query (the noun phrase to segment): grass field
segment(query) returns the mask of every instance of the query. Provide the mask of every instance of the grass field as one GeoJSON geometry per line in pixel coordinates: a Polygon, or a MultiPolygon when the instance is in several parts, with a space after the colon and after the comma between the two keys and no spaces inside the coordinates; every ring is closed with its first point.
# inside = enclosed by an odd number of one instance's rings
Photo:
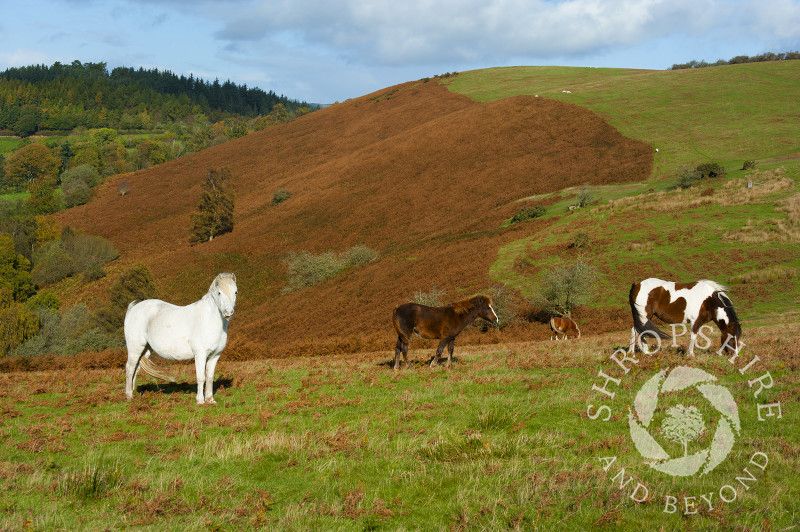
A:
{"type": "MultiPolygon", "coordinates": [[[[791,406],[798,394],[798,326],[748,329],[741,361],[734,366],[709,350],[689,361],[675,349],[643,356],[626,376],[607,358],[628,339],[624,332],[567,342],[536,342],[459,348],[452,368],[427,368],[430,352],[412,351],[413,369],[394,372],[389,368],[390,353],[240,362],[220,361],[215,408],[194,406],[193,366],[172,366],[180,375],[179,384],[159,385],[142,376],[132,402],[123,399],[123,369],[71,370],[0,375],[1,445],[0,450],[0,530],[86,530],[109,529],[166,530],[464,530],[689,529],[786,530],[800,525],[800,492],[795,478],[800,462],[800,436],[797,413],[791,406]],[[742,430],[728,459],[704,477],[671,477],[648,468],[631,443],[626,415],[637,389],[657,370],[684,364],[701,366],[721,379],[738,403],[742,430]],[[613,401],[591,389],[601,371],[624,378],[613,401]],[[757,422],[756,405],[782,401],[782,418],[757,422]],[[769,371],[775,383],[754,399],[747,381],[769,371]],[[746,490],[738,480],[752,457],[761,465],[760,451],[769,457],[763,470],[750,464],[746,490]],[[614,411],[608,422],[588,418],[602,402],[614,411]],[[756,355],[762,360],[743,375],[737,371],[756,355]],[[672,514],[669,496],[681,503],[672,514]]],[[[695,445],[709,445],[710,426],[695,445]]],[[[672,456],[681,450],[661,437],[672,456]]]]}

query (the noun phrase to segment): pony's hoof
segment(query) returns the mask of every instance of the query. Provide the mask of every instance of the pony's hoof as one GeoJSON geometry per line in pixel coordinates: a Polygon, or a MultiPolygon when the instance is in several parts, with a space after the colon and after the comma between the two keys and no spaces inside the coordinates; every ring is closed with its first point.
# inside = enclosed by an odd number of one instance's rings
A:
{"type": "Polygon", "coordinates": [[[217,403],[214,399],[213,397],[206,399],[206,404],[211,405],[216,405],[217,403]]]}

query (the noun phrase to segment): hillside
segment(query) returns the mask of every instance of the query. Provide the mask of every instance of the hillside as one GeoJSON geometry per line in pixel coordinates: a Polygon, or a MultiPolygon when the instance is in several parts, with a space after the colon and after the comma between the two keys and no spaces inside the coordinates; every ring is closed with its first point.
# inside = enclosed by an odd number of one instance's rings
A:
{"type": "Polygon", "coordinates": [[[239,278],[240,296],[230,346],[231,352],[279,354],[293,348],[309,351],[328,349],[337,344],[372,342],[381,347],[393,344],[389,319],[393,306],[408,300],[416,290],[443,289],[451,301],[487,289],[492,283],[488,271],[502,245],[545,229],[552,222],[544,220],[508,227],[503,224],[522,206],[518,200],[588,183],[595,185],[645,180],[652,172],[653,150],[648,144],[626,138],[591,111],[568,103],[523,95],[483,104],[453,93],[437,82],[411,82],[321,110],[297,120],[153,168],[115,178],[100,188],[94,201],[59,215],[62,222],[112,240],[123,256],[109,268],[110,276],[89,286],[66,285],[67,301],[85,300],[92,306],[101,300],[114,275],[136,261],[150,266],[163,297],[182,305],[200,297],[217,271],[234,271],[239,278]],[[230,166],[237,194],[235,231],[194,248],[188,245],[189,213],[195,208],[206,168],[230,166]],[[282,260],[289,251],[340,252],[360,242],[381,253],[378,262],[348,271],[327,282],[289,294],[281,293],[286,281],[282,260]],[[282,187],[294,195],[279,206],[269,206],[274,192],[282,187]],[[129,180],[131,190],[125,197],[117,195],[117,180],[129,180]]]}

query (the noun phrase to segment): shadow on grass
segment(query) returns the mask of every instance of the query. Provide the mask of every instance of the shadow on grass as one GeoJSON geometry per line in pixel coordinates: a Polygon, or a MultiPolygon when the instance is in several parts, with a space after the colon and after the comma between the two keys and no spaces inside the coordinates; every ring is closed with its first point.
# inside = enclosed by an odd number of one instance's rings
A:
{"type": "MultiPolygon", "coordinates": [[[[160,383],[144,384],[137,386],[136,392],[140,393],[149,391],[150,392],[168,394],[194,394],[198,391],[196,382],[180,382],[178,383],[160,383]]],[[[232,387],[232,379],[226,378],[215,380],[213,389],[215,393],[224,388],[228,388],[232,387]]]]}
{"type": "MultiPolygon", "coordinates": [[[[428,367],[433,359],[433,355],[426,360],[418,360],[410,359],[409,362],[412,369],[428,367]]],[[[385,361],[377,363],[376,365],[391,368],[394,366],[394,359],[393,357],[385,361]]],[[[446,356],[441,356],[438,361],[437,367],[441,366],[446,368],[446,356]]],[[[454,355],[452,358],[452,365],[455,365],[459,363],[459,358],[454,355]]],[[[400,370],[408,368],[407,367],[404,360],[401,358],[400,370]]]]}

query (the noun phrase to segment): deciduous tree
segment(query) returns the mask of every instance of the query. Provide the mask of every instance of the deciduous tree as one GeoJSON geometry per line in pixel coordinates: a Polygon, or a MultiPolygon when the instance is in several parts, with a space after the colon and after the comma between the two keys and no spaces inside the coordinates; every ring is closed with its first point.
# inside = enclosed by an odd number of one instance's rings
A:
{"type": "Polygon", "coordinates": [[[33,143],[25,146],[7,156],[4,167],[5,172],[3,188],[21,191],[28,187],[38,179],[51,179],[55,182],[61,162],[59,158],[55,157],[48,148],[41,144],[33,143]]]}
{"type": "Polygon", "coordinates": [[[234,223],[233,215],[235,199],[235,194],[229,183],[231,173],[228,167],[220,169],[213,169],[209,168],[203,185],[203,191],[198,208],[191,216],[192,226],[192,231],[189,239],[190,243],[198,243],[212,240],[217,235],[232,231],[234,223]]]}

